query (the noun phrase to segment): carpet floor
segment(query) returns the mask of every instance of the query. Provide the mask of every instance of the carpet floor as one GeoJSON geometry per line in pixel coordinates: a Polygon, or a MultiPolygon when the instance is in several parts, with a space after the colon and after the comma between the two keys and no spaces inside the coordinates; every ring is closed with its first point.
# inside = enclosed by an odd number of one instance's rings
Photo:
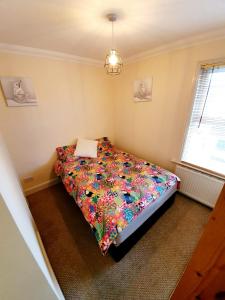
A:
{"type": "Polygon", "coordinates": [[[65,190],[62,183],[28,196],[30,208],[38,228],[50,261],[58,281],[67,300],[74,299],[125,299],[140,299],[161,300],[168,299],[184,269],[191,255],[209,217],[210,209],[179,194],[176,196],[174,204],[166,212],[149,230],[121,261],[116,263],[109,255],[105,257],[102,256],[89,227],[75,203],[65,190]]]}

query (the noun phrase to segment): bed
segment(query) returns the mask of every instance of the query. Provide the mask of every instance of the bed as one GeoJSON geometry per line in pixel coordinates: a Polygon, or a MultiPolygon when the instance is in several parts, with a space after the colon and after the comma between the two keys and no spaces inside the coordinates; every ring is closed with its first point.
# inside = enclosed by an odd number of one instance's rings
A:
{"type": "Polygon", "coordinates": [[[102,138],[98,140],[98,158],[91,158],[75,157],[74,152],[76,145],[60,147],[56,149],[58,158],[55,164],[55,172],[61,179],[68,193],[72,196],[82,212],[86,220],[90,225],[103,255],[107,253],[112,244],[117,247],[127,239],[177,191],[179,180],[176,175],[160,167],[114,147],[107,138],[102,138]]]}

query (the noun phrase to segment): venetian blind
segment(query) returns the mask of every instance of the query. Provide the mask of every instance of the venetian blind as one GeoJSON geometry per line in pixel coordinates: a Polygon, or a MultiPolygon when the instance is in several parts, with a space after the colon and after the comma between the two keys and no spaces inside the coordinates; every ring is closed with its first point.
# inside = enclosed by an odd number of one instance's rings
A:
{"type": "Polygon", "coordinates": [[[225,61],[224,64],[218,64],[202,65],[200,71],[197,83],[197,87],[195,95],[193,108],[182,157],[182,161],[184,161],[210,170],[225,175],[225,61]]]}

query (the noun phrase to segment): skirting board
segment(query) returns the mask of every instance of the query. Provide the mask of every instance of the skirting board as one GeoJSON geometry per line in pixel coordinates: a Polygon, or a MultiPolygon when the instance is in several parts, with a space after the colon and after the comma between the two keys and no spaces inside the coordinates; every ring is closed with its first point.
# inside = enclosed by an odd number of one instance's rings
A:
{"type": "Polygon", "coordinates": [[[60,182],[58,177],[51,179],[42,183],[35,185],[32,187],[25,189],[24,192],[26,196],[30,195],[34,193],[42,190],[49,187],[54,185],[60,182]]]}

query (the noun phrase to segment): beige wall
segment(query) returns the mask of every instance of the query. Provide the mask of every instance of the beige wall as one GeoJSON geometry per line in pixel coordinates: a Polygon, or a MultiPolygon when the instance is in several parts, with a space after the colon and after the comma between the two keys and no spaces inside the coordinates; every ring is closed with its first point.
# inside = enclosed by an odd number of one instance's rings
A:
{"type": "Polygon", "coordinates": [[[38,107],[7,107],[2,93],[0,90],[0,128],[4,136],[17,170],[21,178],[31,176],[35,177],[33,181],[23,183],[24,187],[27,188],[40,184],[55,177],[52,168],[55,158],[55,147],[59,145],[63,145],[74,142],[77,137],[94,138],[104,136],[109,136],[113,141],[113,107],[110,78],[106,76],[103,68],[50,59],[20,55],[0,53],[0,76],[27,76],[31,78],[38,98],[38,107]]]}
{"type": "Polygon", "coordinates": [[[71,143],[78,137],[94,138],[100,136],[109,136],[116,145],[137,155],[161,165],[173,171],[173,164],[169,161],[174,158],[179,158],[186,126],[188,121],[192,104],[192,96],[194,79],[197,69],[198,62],[225,57],[225,40],[218,40],[210,43],[171,52],[126,65],[122,74],[114,79],[106,75],[103,68],[50,59],[20,55],[0,53],[0,76],[28,76],[32,79],[39,103],[38,107],[7,107],[2,93],[0,90],[0,128],[5,138],[17,170],[21,178],[33,176],[34,180],[23,184],[26,189],[47,181],[55,177],[53,170],[56,146],[71,143]],[[132,98],[133,86],[133,80],[143,77],[153,76],[153,102],[134,103],[132,98]]]}
{"type": "Polygon", "coordinates": [[[114,97],[116,105],[115,114],[115,141],[116,145],[135,154],[158,164],[173,171],[173,164],[169,161],[174,158],[179,158],[184,136],[190,113],[192,107],[193,89],[198,63],[201,61],[221,58],[225,58],[225,40],[220,40],[198,46],[170,52],[171,53],[163,54],[138,62],[129,64],[125,66],[123,74],[114,80],[114,97]],[[135,79],[148,77],[153,75],[153,98],[152,102],[134,103],[132,98],[133,88],[133,82],[135,79]]]}

